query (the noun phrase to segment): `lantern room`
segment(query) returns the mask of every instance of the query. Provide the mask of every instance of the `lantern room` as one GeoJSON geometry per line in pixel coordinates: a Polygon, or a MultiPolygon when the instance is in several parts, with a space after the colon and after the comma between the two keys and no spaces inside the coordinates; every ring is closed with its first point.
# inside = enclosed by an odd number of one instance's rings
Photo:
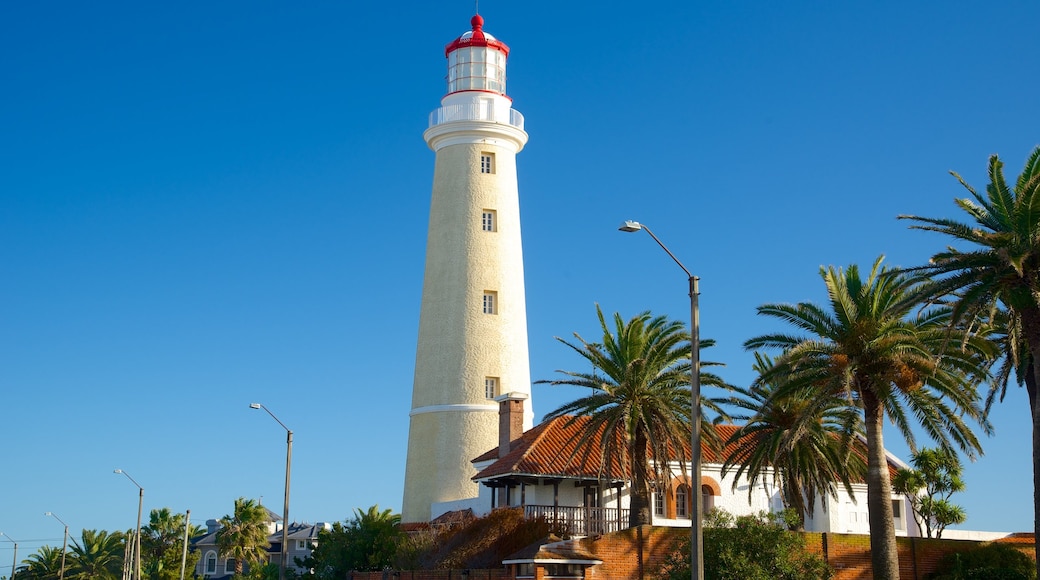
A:
{"type": "Polygon", "coordinates": [[[474,15],[471,20],[472,30],[467,32],[446,46],[445,51],[448,62],[448,94],[466,91],[477,91],[497,93],[504,96],[506,77],[505,70],[509,47],[482,30],[484,19],[479,15],[474,15]]]}

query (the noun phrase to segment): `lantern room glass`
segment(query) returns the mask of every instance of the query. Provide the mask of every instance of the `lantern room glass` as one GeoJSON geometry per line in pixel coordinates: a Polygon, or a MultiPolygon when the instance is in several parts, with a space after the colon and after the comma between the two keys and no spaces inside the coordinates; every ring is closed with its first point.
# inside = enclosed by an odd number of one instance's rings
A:
{"type": "Polygon", "coordinates": [[[448,55],[448,94],[463,91],[488,91],[505,95],[505,76],[506,54],[494,48],[481,46],[471,46],[456,49],[448,55]]]}

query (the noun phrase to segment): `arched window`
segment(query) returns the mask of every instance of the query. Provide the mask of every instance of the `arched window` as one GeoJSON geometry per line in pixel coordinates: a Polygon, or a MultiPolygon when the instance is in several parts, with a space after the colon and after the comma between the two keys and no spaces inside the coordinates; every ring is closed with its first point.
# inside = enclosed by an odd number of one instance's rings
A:
{"type": "Polygon", "coordinates": [[[205,561],[205,574],[215,574],[217,565],[217,554],[212,551],[207,553],[205,561]]]}
{"type": "Polygon", "coordinates": [[[710,485],[702,484],[701,488],[702,500],[702,513],[706,513],[714,507],[714,491],[710,485]]]}
{"type": "Polygon", "coordinates": [[[686,484],[681,484],[676,489],[675,495],[676,513],[677,518],[690,518],[690,489],[686,484]]]}

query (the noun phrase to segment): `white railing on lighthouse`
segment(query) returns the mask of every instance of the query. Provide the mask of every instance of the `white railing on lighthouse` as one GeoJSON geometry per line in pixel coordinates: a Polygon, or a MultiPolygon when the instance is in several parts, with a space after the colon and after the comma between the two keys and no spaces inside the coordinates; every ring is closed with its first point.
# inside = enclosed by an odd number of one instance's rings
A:
{"type": "Polygon", "coordinates": [[[500,119],[501,115],[496,115],[494,110],[485,103],[464,103],[444,106],[437,109],[430,113],[429,120],[429,128],[441,124],[460,121],[485,121],[505,123],[523,130],[524,126],[524,117],[520,112],[514,109],[509,109],[507,119],[500,119]]]}

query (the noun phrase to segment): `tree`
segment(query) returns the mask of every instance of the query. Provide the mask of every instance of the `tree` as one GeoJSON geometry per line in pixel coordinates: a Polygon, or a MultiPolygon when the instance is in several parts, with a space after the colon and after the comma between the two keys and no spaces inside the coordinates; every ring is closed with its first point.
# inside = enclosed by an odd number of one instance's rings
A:
{"type": "Polygon", "coordinates": [[[772,395],[777,398],[808,390],[823,396],[841,396],[863,413],[867,461],[867,501],[874,577],[880,580],[896,579],[899,575],[891,500],[892,490],[881,428],[887,415],[914,450],[917,446],[911,427],[911,416],[942,448],[958,447],[970,457],[981,452],[980,443],[964,419],[975,421],[988,434],[991,428],[982,415],[974,385],[986,376],[985,367],[994,350],[990,342],[951,327],[951,310],[940,307],[917,310],[911,299],[921,281],[911,275],[885,269],[878,258],[865,281],[857,268],[820,267],[829,298],[829,310],[811,303],[762,305],[757,313],[779,319],[801,330],[806,335],[772,334],[751,339],[744,344],[747,349],[775,348],[782,350],[771,371],[762,377],[765,382],[781,376],[784,382],[772,395]]]}
{"type": "MultiPolygon", "coordinates": [[[[649,457],[678,459],[685,470],[690,438],[690,342],[682,323],[644,312],[626,322],[615,312],[610,326],[598,304],[596,310],[602,332],[602,344],[589,343],[575,332],[576,343],[556,338],[592,365],[592,372],[576,372],[557,370],[567,378],[536,382],[590,388],[591,394],[561,406],[546,415],[547,419],[573,414],[591,417],[575,449],[598,453],[600,470],[605,470],[612,459],[618,461],[631,477],[630,527],[651,523],[650,486],[651,476],[659,481],[669,476],[667,461],[649,461],[649,457]],[[600,449],[591,450],[591,442],[599,438],[600,449]]],[[[718,376],[701,371],[701,385],[729,388],[718,376]]],[[[713,429],[702,428],[706,443],[718,446],[713,429]]],[[[702,398],[702,404],[720,415],[724,414],[711,399],[702,398]]],[[[714,343],[710,340],[702,340],[699,345],[705,349],[714,343]]],[[[701,361],[701,368],[718,364],[701,361]]]]}
{"type": "Polygon", "coordinates": [[[266,509],[254,500],[239,497],[234,504],[234,511],[232,515],[226,515],[219,520],[221,527],[216,536],[218,549],[224,557],[235,558],[235,575],[241,575],[247,562],[252,568],[265,562],[269,546],[266,509]]]}
{"type": "Polygon", "coordinates": [[[783,505],[797,513],[796,529],[804,529],[806,517],[812,517],[817,497],[825,494],[838,499],[839,483],[852,496],[852,482],[865,479],[866,466],[862,455],[853,452],[853,441],[862,431],[862,420],[857,410],[849,406],[847,399],[837,393],[814,393],[809,389],[795,389],[781,396],[775,396],[776,384],[782,384],[782,375],[771,371],[773,360],[760,353],[755,353],[755,372],[773,377],[771,381],[757,380],[748,388],[733,387],[736,394],[725,401],[732,406],[749,411],[752,415],[733,415],[734,419],[747,421],[727,442],[722,474],[735,470],[734,490],[744,475],[749,479],[749,498],[759,479],[770,476],[774,485],[779,488],[783,505]]]}
{"type": "MultiPolygon", "coordinates": [[[[169,508],[151,509],[148,525],[142,527],[142,548],[143,572],[150,580],[177,580],[180,576],[186,520],[184,515],[171,513],[169,508]]],[[[196,552],[188,552],[185,564],[187,570],[193,570],[201,555],[196,552]]],[[[191,525],[188,534],[188,539],[203,534],[204,530],[201,526],[191,525]]]]}
{"type": "Polygon", "coordinates": [[[44,545],[36,552],[30,555],[16,571],[14,580],[56,580],[60,574],[62,555],[61,548],[44,545]]]}
{"type": "Polygon", "coordinates": [[[937,232],[969,246],[965,251],[950,247],[932,256],[928,264],[912,270],[931,277],[934,282],[927,290],[934,297],[948,297],[952,302],[955,322],[970,324],[978,318],[1003,319],[1003,332],[1007,339],[1001,342],[1007,363],[993,385],[1003,400],[1011,368],[1018,370],[1019,383],[1025,382],[1032,425],[1032,454],[1034,491],[1035,551],[1040,555],[1040,408],[1037,401],[1037,387],[1040,383],[1040,365],[1031,364],[1040,360],[1040,146],[1030,154],[1013,188],[1008,185],[1003,172],[1003,164],[995,154],[989,158],[988,169],[989,182],[985,195],[978,193],[957,174],[952,173],[972,197],[955,199],[956,205],[970,217],[972,223],[910,215],[899,216],[913,222],[910,228],[937,232]]]}
{"type": "Polygon", "coordinates": [[[380,511],[376,504],[364,511],[356,508],[354,518],[343,523],[335,522],[331,530],[319,531],[317,544],[304,566],[313,569],[319,578],[342,578],[352,571],[377,571],[393,565],[399,544],[404,537],[404,533],[400,528],[400,514],[395,514],[389,509],[380,511]]]}
{"type": "Polygon", "coordinates": [[[114,580],[121,574],[124,561],[126,535],[119,532],[110,533],[103,530],[90,530],[84,529],[81,534],[81,542],[73,539],[71,551],[67,558],[67,565],[66,578],[100,580],[114,580]]]}
{"type": "MultiPolygon", "coordinates": [[[[736,518],[722,510],[716,509],[709,512],[704,528],[704,577],[716,580],[802,580],[806,579],[827,580],[833,573],[823,558],[807,549],[804,536],[786,529],[799,518],[791,510],[781,513],[761,513],[736,518]]],[[[690,538],[684,535],[664,561],[660,576],[668,580],[690,579],[690,538]]]]}
{"type": "Polygon", "coordinates": [[[895,490],[906,495],[911,504],[913,516],[919,527],[924,529],[928,538],[940,538],[944,529],[949,525],[962,523],[967,519],[963,509],[948,500],[952,494],[963,490],[965,486],[961,476],[963,468],[956,455],[946,450],[925,448],[914,453],[911,461],[913,469],[900,468],[892,482],[895,490]]]}

